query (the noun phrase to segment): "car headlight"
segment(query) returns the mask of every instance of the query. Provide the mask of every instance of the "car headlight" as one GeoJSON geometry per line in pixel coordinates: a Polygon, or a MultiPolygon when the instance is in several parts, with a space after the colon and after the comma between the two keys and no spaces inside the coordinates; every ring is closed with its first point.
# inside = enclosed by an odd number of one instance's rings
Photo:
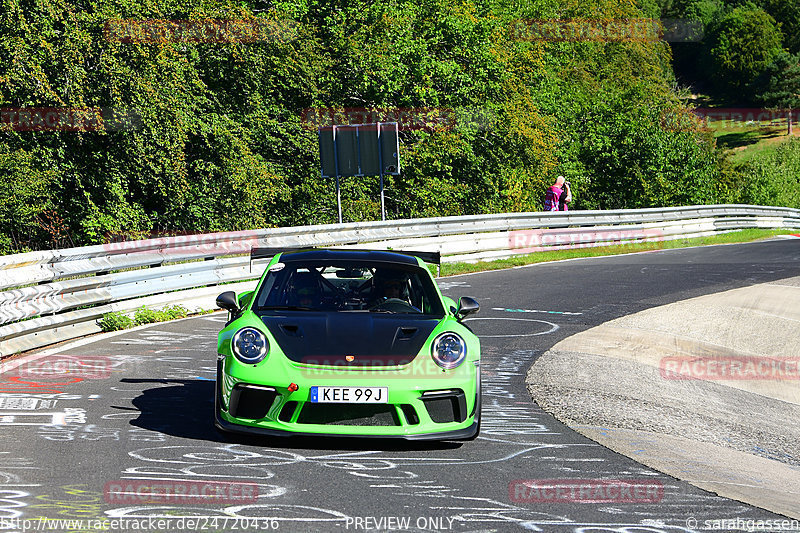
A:
{"type": "Polygon", "coordinates": [[[265,335],[260,331],[254,328],[247,327],[238,331],[234,336],[232,342],[233,352],[237,359],[243,363],[248,364],[255,364],[261,361],[267,356],[269,345],[265,335]]]}
{"type": "Polygon", "coordinates": [[[434,340],[432,344],[432,357],[438,366],[447,369],[452,369],[457,367],[465,360],[467,353],[467,347],[465,341],[455,333],[448,332],[439,335],[434,340]]]}

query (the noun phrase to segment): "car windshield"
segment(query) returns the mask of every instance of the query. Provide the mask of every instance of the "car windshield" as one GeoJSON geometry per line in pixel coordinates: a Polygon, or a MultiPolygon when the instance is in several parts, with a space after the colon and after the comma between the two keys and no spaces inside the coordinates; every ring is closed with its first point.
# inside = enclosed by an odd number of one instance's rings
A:
{"type": "Polygon", "coordinates": [[[314,311],[433,315],[441,318],[444,314],[443,306],[433,281],[423,267],[383,262],[360,262],[354,261],[288,262],[271,265],[256,297],[254,309],[258,311],[314,311]]]}

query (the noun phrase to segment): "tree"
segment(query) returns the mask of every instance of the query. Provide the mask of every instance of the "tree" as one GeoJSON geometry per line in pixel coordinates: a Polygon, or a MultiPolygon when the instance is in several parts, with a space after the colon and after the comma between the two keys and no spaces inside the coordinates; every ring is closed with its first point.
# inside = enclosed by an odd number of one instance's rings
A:
{"type": "Polygon", "coordinates": [[[711,77],[722,91],[740,98],[741,92],[760,76],[781,52],[783,38],[774,18],[762,9],[749,4],[742,7],[736,7],[724,15],[710,27],[709,43],[707,51],[707,64],[711,71],[711,77]]]}
{"type": "Polygon", "coordinates": [[[794,55],[783,53],[777,57],[775,61],[767,70],[767,83],[764,91],[759,98],[769,106],[788,112],[787,121],[788,135],[792,135],[792,110],[800,107],[800,55],[794,55]]]}
{"type": "Polygon", "coordinates": [[[763,0],[763,8],[782,25],[781,29],[785,37],[784,45],[791,53],[795,54],[800,53],[800,3],[796,0],[763,0]]]}
{"type": "Polygon", "coordinates": [[[704,28],[710,25],[724,5],[723,0],[684,0],[676,4],[678,11],[675,15],[676,17],[685,18],[690,20],[702,22],[704,28]]]}
{"type": "MultiPolygon", "coordinates": [[[[197,232],[333,222],[337,216],[333,182],[320,179],[316,130],[308,112],[347,108],[400,111],[411,118],[401,130],[402,177],[387,179],[387,210],[391,219],[539,209],[543,192],[557,174],[567,174],[576,188],[575,207],[617,206],[619,183],[629,191],[625,206],[686,203],[684,180],[713,181],[715,164],[697,131],[666,132],[658,123],[661,115],[677,106],[668,45],[618,21],[654,17],[667,0],[648,0],[644,3],[597,0],[279,0],[262,9],[263,2],[138,0],[2,0],[6,15],[0,15],[0,65],[0,107],[87,108],[130,110],[138,119],[133,128],[83,131],[18,131],[0,126],[0,249],[7,250],[53,246],[55,242],[93,243],[156,232],[197,232]],[[127,20],[153,29],[156,20],[225,20],[273,21],[278,32],[268,32],[255,42],[182,39],[127,42],[106,31],[109,21],[127,20]],[[515,31],[529,23],[555,19],[604,23],[627,32],[589,40],[540,38],[515,31]],[[427,114],[447,118],[438,127],[417,126],[427,114]]],[[[367,220],[379,217],[378,179],[355,178],[342,181],[343,207],[346,220],[367,220]]]]}

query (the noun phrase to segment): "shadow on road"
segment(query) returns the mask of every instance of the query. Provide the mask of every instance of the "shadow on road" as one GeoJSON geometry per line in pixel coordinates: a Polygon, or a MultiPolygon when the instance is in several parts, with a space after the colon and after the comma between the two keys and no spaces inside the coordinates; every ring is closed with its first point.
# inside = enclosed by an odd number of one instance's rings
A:
{"type": "Polygon", "coordinates": [[[205,380],[136,379],[122,378],[121,383],[148,384],[159,384],[160,386],[144,389],[131,403],[139,412],[138,418],[131,420],[131,424],[137,427],[182,438],[226,442],[216,430],[213,423],[214,382],[205,380]]]}
{"type": "MultiPolygon", "coordinates": [[[[456,449],[462,446],[462,442],[410,441],[376,438],[362,439],[343,437],[261,437],[221,433],[214,425],[214,380],[140,379],[122,378],[121,383],[148,384],[160,384],[161,386],[145,389],[131,402],[139,412],[139,417],[130,421],[133,426],[181,438],[223,443],[232,443],[260,447],[315,450],[354,451],[372,450],[389,451],[407,451],[456,449]]],[[[131,409],[127,407],[116,406],[116,409],[131,409]]]]}

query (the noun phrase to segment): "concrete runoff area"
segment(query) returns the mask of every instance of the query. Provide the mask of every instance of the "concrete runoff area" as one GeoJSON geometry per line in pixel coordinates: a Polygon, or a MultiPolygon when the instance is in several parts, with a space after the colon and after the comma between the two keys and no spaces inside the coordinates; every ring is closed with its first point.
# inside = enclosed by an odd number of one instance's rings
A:
{"type": "Polygon", "coordinates": [[[563,340],[541,356],[527,374],[528,387],[536,403],[574,429],[601,444],[646,465],[711,492],[798,519],[800,511],[800,276],[686,300],[621,317],[563,340]]]}

